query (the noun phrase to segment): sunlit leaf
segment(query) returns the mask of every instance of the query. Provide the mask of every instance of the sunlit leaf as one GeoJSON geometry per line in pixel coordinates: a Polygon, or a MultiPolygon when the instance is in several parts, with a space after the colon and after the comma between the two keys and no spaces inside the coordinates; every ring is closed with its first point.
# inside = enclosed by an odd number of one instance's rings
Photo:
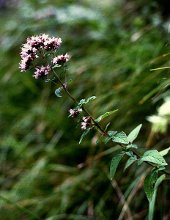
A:
{"type": "Polygon", "coordinates": [[[149,150],[148,152],[147,150],[141,158],[141,161],[145,161],[153,163],[160,166],[164,166],[168,164],[166,162],[165,160],[161,154],[156,150],[149,150]]]}
{"type": "Polygon", "coordinates": [[[123,132],[116,133],[116,134],[112,136],[112,141],[117,143],[124,144],[128,144],[129,142],[126,134],[122,131],[123,132]]]}
{"type": "Polygon", "coordinates": [[[170,149],[170,147],[168,147],[168,148],[163,150],[159,152],[161,156],[163,156],[167,155],[170,149]]]}
{"type": "Polygon", "coordinates": [[[127,138],[128,138],[129,142],[131,142],[132,143],[137,137],[142,126],[142,124],[138,125],[135,129],[131,131],[127,138]]]}

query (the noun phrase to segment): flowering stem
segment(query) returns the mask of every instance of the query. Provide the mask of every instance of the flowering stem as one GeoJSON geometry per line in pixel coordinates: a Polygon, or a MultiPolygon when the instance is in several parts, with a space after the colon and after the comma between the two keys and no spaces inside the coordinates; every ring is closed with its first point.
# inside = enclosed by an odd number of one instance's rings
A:
{"type": "MultiPolygon", "coordinates": [[[[90,113],[86,110],[86,108],[82,105],[81,107],[84,112],[89,116],[90,116],[91,120],[92,120],[94,125],[97,129],[103,136],[108,136],[109,138],[109,136],[99,124],[100,123],[97,123],[90,113]]],[[[53,69],[53,72],[57,78],[57,79],[66,93],[70,98],[71,99],[77,104],[79,103],[71,94],[68,90],[67,88],[61,80],[55,71],[53,69]]],[[[133,149],[130,150],[134,153],[135,156],[136,154],[137,158],[141,158],[141,156],[133,149]]],[[[164,170],[160,171],[168,175],[170,175],[170,173],[168,171],[164,170]]],[[[150,163],[146,161],[147,164],[153,167],[155,167],[155,165],[150,163]]],[[[122,144],[118,144],[123,148],[124,148],[124,145],[122,144]]]]}
{"type": "MultiPolygon", "coordinates": [[[[95,120],[92,115],[88,112],[84,106],[82,105],[81,107],[84,112],[89,116],[90,116],[91,119],[94,125],[97,129],[103,136],[107,136],[107,134],[95,120]]],[[[71,94],[66,87],[57,74],[53,69],[53,72],[57,78],[57,79],[61,85],[64,90],[70,98],[71,99],[77,104],[79,103],[71,94]]]]}

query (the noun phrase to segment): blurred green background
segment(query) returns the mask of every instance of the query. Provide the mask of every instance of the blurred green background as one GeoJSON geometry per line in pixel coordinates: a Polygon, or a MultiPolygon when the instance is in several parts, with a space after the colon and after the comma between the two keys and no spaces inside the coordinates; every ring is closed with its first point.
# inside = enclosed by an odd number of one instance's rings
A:
{"type": "MultiPolygon", "coordinates": [[[[170,94],[169,90],[170,80],[168,69],[153,71],[151,69],[170,65],[168,54],[170,50],[169,39],[170,24],[168,19],[169,15],[169,1],[139,0],[107,0],[103,1],[89,0],[74,1],[70,0],[24,0],[20,1],[14,0],[0,1],[0,188],[0,220],[37,219],[56,220],[65,219],[80,220],[131,219],[147,219],[148,203],[142,188],[143,180],[147,172],[147,166],[136,170],[135,165],[123,173],[123,163],[119,168],[116,178],[111,184],[109,177],[109,167],[111,159],[118,146],[100,143],[96,145],[99,136],[95,131],[86,138],[80,146],[78,143],[81,132],[80,127],[68,117],[68,109],[74,106],[65,94],[62,98],[57,98],[54,93],[56,89],[54,85],[35,80],[30,73],[21,73],[18,68],[20,48],[28,36],[46,33],[63,38],[62,52],[68,52],[72,56],[68,68],[68,79],[72,80],[69,86],[70,91],[78,99],[85,98],[94,95],[98,98],[88,106],[89,111],[96,117],[108,110],[120,109],[117,113],[102,122],[103,127],[110,121],[109,129],[128,132],[142,122],[143,126],[137,143],[143,148],[163,149],[169,146],[170,140],[168,133],[168,126],[170,119],[170,106],[166,105],[167,113],[163,116],[164,124],[159,116],[158,108],[166,103],[170,94]],[[148,117],[153,115],[158,116],[160,120],[153,120],[148,121],[148,117]]],[[[170,219],[168,191],[170,191],[169,182],[165,181],[158,193],[156,208],[157,219],[170,219]]],[[[169,156],[166,161],[170,163],[169,156]]]]}

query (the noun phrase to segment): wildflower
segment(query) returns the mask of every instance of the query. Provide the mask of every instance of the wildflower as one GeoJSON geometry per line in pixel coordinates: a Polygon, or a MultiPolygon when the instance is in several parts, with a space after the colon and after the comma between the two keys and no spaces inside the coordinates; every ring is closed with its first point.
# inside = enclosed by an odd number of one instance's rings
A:
{"type": "Polygon", "coordinates": [[[21,69],[21,72],[23,72],[29,69],[31,63],[33,59],[33,57],[31,55],[27,55],[29,56],[24,57],[19,64],[19,68],[21,69]]]}
{"type": "Polygon", "coordinates": [[[48,37],[44,42],[44,49],[47,50],[54,50],[58,48],[60,47],[58,46],[60,46],[62,42],[61,38],[57,38],[53,37],[52,38],[48,37]]]}
{"type": "Polygon", "coordinates": [[[59,64],[57,65],[62,65],[67,62],[69,61],[70,57],[67,53],[64,55],[60,55],[56,57],[54,57],[52,62],[54,65],[59,64]]]}
{"type": "Polygon", "coordinates": [[[82,118],[81,127],[82,130],[86,130],[88,128],[92,125],[92,120],[90,116],[87,116],[82,118]]]}
{"type": "Polygon", "coordinates": [[[27,44],[23,44],[23,47],[22,47],[20,55],[21,55],[21,61],[19,65],[19,67],[21,70],[21,72],[23,72],[29,69],[32,63],[32,62],[36,57],[36,53],[37,49],[32,47],[32,46],[26,43],[27,44]]]}
{"type": "Polygon", "coordinates": [[[34,73],[33,77],[36,79],[41,78],[49,74],[49,73],[51,69],[52,68],[48,65],[46,66],[37,67],[35,72],[34,73]]]}
{"type": "Polygon", "coordinates": [[[19,68],[22,70],[20,71],[25,71],[29,69],[31,65],[35,58],[38,58],[38,53],[41,49],[50,50],[54,50],[58,48],[61,44],[61,38],[51,37],[50,37],[46,34],[42,34],[40,35],[34,36],[27,38],[26,43],[22,45],[20,56],[21,56],[21,60],[19,68]]]}
{"type": "Polygon", "coordinates": [[[45,34],[39,34],[41,35],[32,36],[28,38],[27,37],[26,43],[22,45],[21,50],[20,57],[21,55],[21,60],[19,64],[19,69],[20,67],[21,72],[26,72],[24,71],[31,69],[29,68],[34,68],[35,70],[33,76],[33,77],[37,79],[45,76],[48,75],[51,69],[52,64],[50,63],[56,63],[60,65],[68,61],[69,60],[69,56],[68,54],[56,56],[48,65],[47,60],[48,59],[44,59],[46,55],[52,55],[52,52],[56,52],[54,51],[59,48],[62,42],[61,38],[53,37],[49,37],[49,35],[45,34]],[[38,63],[41,63],[42,66],[39,66],[38,63]],[[43,61],[44,63],[41,62],[43,61]]]}
{"type": "Polygon", "coordinates": [[[73,118],[75,118],[79,115],[82,110],[83,109],[69,109],[70,116],[73,118]]]}

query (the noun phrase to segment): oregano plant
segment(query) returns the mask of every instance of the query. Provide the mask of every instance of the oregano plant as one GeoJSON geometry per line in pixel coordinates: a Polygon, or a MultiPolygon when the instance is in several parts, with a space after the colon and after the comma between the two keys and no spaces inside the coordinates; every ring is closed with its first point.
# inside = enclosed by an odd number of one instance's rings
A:
{"type": "Polygon", "coordinates": [[[66,65],[70,58],[69,54],[59,54],[59,50],[61,46],[62,42],[61,38],[51,37],[46,34],[41,34],[27,38],[26,43],[22,45],[21,52],[21,61],[19,65],[21,72],[31,71],[35,79],[53,83],[57,86],[55,91],[55,95],[60,98],[62,97],[62,93],[65,92],[74,104],[74,108],[68,110],[69,114],[69,117],[74,118],[80,126],[82,133],[79,141],[79,145],[91,130],[96,129],[100,133],[102,142],[106,144],[110,142],[120,145],[120,149],[113,155],[110,165],[110,180],[114,179],[118,167],[124,157],[127,158],[124,166],[124,170],[128,169],[134,163],[137,167],[141,166],[145,163],[150,167],[150,171],[144,181],[144,190],[149,203],[149,210],[148,219],[150,220],[154,219],[154,210],[157,191],[159,186],[170,174],[170,172],[166,169],[167,163],[164,157],[168,154],[170,147],[161,151],[155,149],[147,150],[142,154],[138,151],[139,147],[135,142],[139,134],[142,127],[142,123],[136,127],[127,135],[125,131],[108,130],[108,126],[110,123],[104,128],[100,125],[100,122],[117,111],[117,109],[108,112],[104,112],[101,116],[95,117],[88,111],[86,105],[96,99],[96,96],[92,96],[88,98],[79,100],[72,96],[69,90],[69,85],[67,81],[66,83],[64,77],[66,70],[66,65]]]}

